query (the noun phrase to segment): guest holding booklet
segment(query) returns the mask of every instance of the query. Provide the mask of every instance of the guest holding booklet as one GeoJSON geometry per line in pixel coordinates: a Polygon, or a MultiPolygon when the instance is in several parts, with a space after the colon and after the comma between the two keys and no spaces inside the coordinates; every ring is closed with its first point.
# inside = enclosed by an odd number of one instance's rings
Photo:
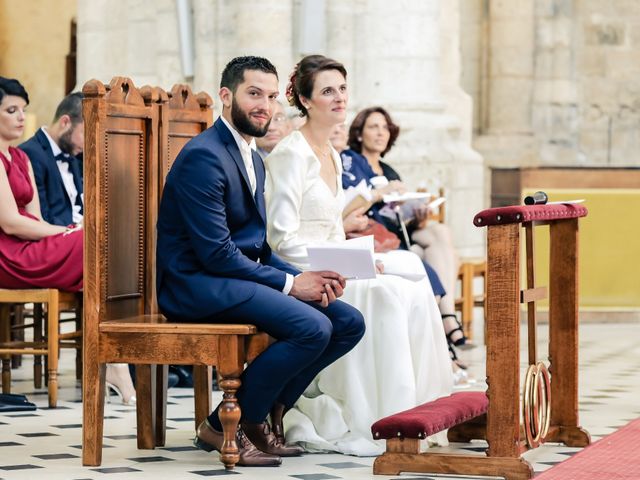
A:
{"type": "MultiPolygon", "coordinates": [[[[350,353],[320,373],[286,418],[288,442],[301,442],[307,450],[329,450],[358,455],[373,455],[382,452],[384,447],[371,439],[370,425],[379,418],[449,394],[452,389],[452,373],[446,342],[433,292],[426,278],[415,282],[393,275],[378,275],[375,279],[350,281],[342,299],[359,309],[364,315],[367,328],[364,338],[350,353]]],[[[294,69],[287,92],[290,103],[298,108],[307,119],[303,127],[284,138],[266,159],[267,174],[266,191],[269,242],[273,250],[285,260],[304,270],[308,268],[307,245],[325,242],[345,242],[342,215],[344,196],[341,186],[341,164],[339,155],[331,146],[329,138],[334,126],[344,122],[347,102],[346,70],[342,64],[320,55],[304,57],[294,69]]],[[[425,273],[420,259],[411,252],[395,251],[381,257],[386,266],[400,266],[408,273],[425,273]]],[[[436,439],[446,441],[446,436],[436,439]]]]}
{"type": "MultiPolygon", "coordinates": [[[[349,147],[341,153],[343,170],[342,185],[346,189],[364,180],[372,187],[371,194],[375,203],[370,210],[371,216],[402,238],[401,226],[395,221],[381,214],[384,204],[382,200],[385,195],[395,192],[404,194],[407,190],[397,172],[387,163],[383,161],[384,156],[390,151],[399,135],[400,128],[393,121],[389,113],[383,107],[371,107],[358,112],[349,129],[347,142],[349,147]]],[[[432,274],[430,277],[434,290],[440,296],[439,305],[442,315],[443,324],[454,360],[457,358],[453,347],[470,346],[455,313],[455,300],[454,295],[459,267],[459,260],[453,245],[450,229],[446,224],[427,220],[427,206],[421,209],[416,209],[414,220],[407,225],[407,232],[414,245],[407,245],[424,259],[428,266],[433,268],[442,287],[437,288],[432,274]]]]}

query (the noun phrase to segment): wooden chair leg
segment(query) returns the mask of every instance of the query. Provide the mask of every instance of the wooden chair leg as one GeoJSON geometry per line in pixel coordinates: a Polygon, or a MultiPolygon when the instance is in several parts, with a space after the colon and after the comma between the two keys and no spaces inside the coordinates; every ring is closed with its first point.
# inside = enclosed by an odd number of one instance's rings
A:
{"type": "Polygon", "coordinates": [[[225,465],[225,469],[231,470],[239,460],[239,451],[235,440],[236,436],[236,432],[241,416],[241,411],[235,395],[241,384],[239,377],[222,376],[222,380],[218,383],[223,391],[223,400],[219,412],[220,421],[223,427],[224,436],[224,440],[220,457],[221,462],[225,465]]]}
{"type": "Polygon", "coordinates": [[[48,353],[47,357],[48,361],[47,365],[48,381],[48,391],[49,407],[54,409],[57,405],[58,387],[58,378],[59,338],[59,316],[60,318],[59,306],[58,291],[52,289],[48,304],[48,322],[47,320],[48,330],[47,347],[48,353]]]}
{"type": "Polygon", "coordinates": [[[208,417],[212,410],[212,368],[207,366],[199,365],[194,365],[193,368],[194,392],[195,416],[195,429],[208,417]]]}
{"type": "Polygon", "coordinates": [[[552,429],[554,433],[547,438],[548,441],[560,441],[569,446],[584,447],[590,443],[590,435],[579,426],[578,401],[578,218],[554,222],[550,227],[550,294],[549,317],[550,340],[549,349],[551,377],[551,425],[560,428],[552,429]]]}
{"type": "MultiPolygon", "coordinates": [[[[76,339],[76,379],[82,381],[82,338],[81,336],[76,339]]],[[[83,307],[82,298],[80,297],[77,304],[75,311],[75,327],[76,331],[82,331],[83,317],[83,307]]]]}
{"type": "MultiPolygon", "coordinates": [[[[20,327],[24,325],[24,305],[20,304],[14,304],[12,311],[12,320],[11,322],[12,326],[20,327]]],[[[15,354],[17,355],[12,355],[11,366],[12,370],[18,368],[22,365],[22,355],[15,354]]],[[[20,328],[15,331],[12,336],[14,340],[19,341],[24,341],[24,329],[20,328]]]]}
{"type": "MultiPolygon", "coordinates": [[[[39,343],[43,341],[43,307],[41,303],[34,303],[33,320],[33,339],[35,343],[39,343]]],[[[35,355],[33,368],[34,374],[34,388],[38,389],[42,387],[42,379],[43,375],[42,366],[42,355],[35,355]]]]}
{"type": "MultiPolygon", "coordinates": [[[[0,306],[0,343],[8,342],[10,339],[10,320],[9,316],[10,310],[10,305],[3,302],[0,306]]],[[[7,355],[2,355],[2,393],[10,393],[11,385],[11,357],[8,353],[7,355]]]]}
{"type": "Polygon", "coordinates": [[[223,335],[218,337],[218,351],[220,362],[216,365],[219,376],[219,385],[223,392],[223,397],[219,412],[220,421],[223,427],[224,439],[220,455],[220,459],[227,470],[231,470],[239,460],[239,452],[236,440],[236,432],[241,416],[241,410],[235,394],[241,385],[240,376],[243,370],[245,354],[244,349],[244,340],[240,341],[237,335],[223,335]]]}
{"type": "Polygon", "coordinates": [[[168,365],[156,365],[156,372],[155,395],[155,446],[158,447],[164,446],[166,441],[166,424],[168,377],[168,365]]]}
{"type": "Polygon", "coordinates": [[[83,375],[83,421],[82,462],[84,466],[100,466],[102,457],[105,389],[105,365],[97,363],[97,358],[89,358],[85,356],[83,375]]]}
{"type": "Polygon", "coordinates": [[[487,441],[489,445],[487,452],[488,457],[503,457],[518,458],[519,452],[520,399],[519,364],[520,352],[519,348],[520,284],[520,224],[515,224],[488,226],[487,304],[488,304],[486,347],[487,355],[486,365],[488,390],[490,401],[487,417],[487,441]]]}
{"type": "Polygon", "coordinates": [[[136,364],[136,394],[137,400],[136,405],[137,415],[137,441],[138,449],[154,449],[156,444],[155,434],[156,430],[155,422],[156,418],[155,386],[156,382],[155,373],[156,369],[156,365],[140,364],[136,364]]]}

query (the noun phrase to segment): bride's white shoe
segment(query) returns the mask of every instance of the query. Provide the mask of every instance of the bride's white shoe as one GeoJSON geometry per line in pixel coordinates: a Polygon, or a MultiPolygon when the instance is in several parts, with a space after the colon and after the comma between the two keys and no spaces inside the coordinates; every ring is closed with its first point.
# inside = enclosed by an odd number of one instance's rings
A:
{"type": "Polygon", "coordinates": [[[124,405],[132,406],[136,405],[136,392],[129,371],[127,364],[107,364],[106,371],[106,377],[105,382],[107,390],[106,395],[107,402],[110,402],[109,390],[113,390],[120,399],[124,405]]]}

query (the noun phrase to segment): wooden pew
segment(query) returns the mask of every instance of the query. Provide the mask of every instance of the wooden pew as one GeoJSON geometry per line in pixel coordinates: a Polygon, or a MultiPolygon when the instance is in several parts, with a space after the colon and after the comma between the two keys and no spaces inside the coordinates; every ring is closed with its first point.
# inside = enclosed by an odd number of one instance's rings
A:
{"type": "Polygon", "coordinates": [[[106,363],[122,362],[136,364],[138,448],[152,449],[165,438],[158,439],[155,394],[157,376],[154,365],[179,364],[217,366],[224,395],[220,414],[225,436],[221,459],[227,469],[232,469],[238,460],[235,432],[240,418],[240,410],[235,396],[247,356],[247,345],[257,333],[254,325],[237,325],[170,323],[158,312],[155,300],[155,230],[159,192],[159,153],[161,120],[167,97],[161,89],[149,88],[145,90],[147,102],[128,78],[116,77],[106,86],[94,79],[84,85],[83,113],[85,124],[84,290],[83,451],[83,465],[101,465],[104,412],[105,370],[106,363]]]}

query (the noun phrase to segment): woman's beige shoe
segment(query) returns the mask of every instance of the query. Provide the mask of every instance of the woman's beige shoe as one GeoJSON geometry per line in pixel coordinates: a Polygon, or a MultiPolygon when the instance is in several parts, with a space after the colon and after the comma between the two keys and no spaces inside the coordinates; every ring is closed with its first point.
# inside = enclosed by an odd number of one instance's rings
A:
{"type": "Polygon", "coordinates": [[[123,405],[134,406],[136,405],[136,392],[129,371],[128,365],[121,363],[119,364],[107,364],[106,371],[106,377],[105,382],[107,390],[106,395],[107,402],[110,402],[109,390],[113,390],[121,400],[123,405]]]}

